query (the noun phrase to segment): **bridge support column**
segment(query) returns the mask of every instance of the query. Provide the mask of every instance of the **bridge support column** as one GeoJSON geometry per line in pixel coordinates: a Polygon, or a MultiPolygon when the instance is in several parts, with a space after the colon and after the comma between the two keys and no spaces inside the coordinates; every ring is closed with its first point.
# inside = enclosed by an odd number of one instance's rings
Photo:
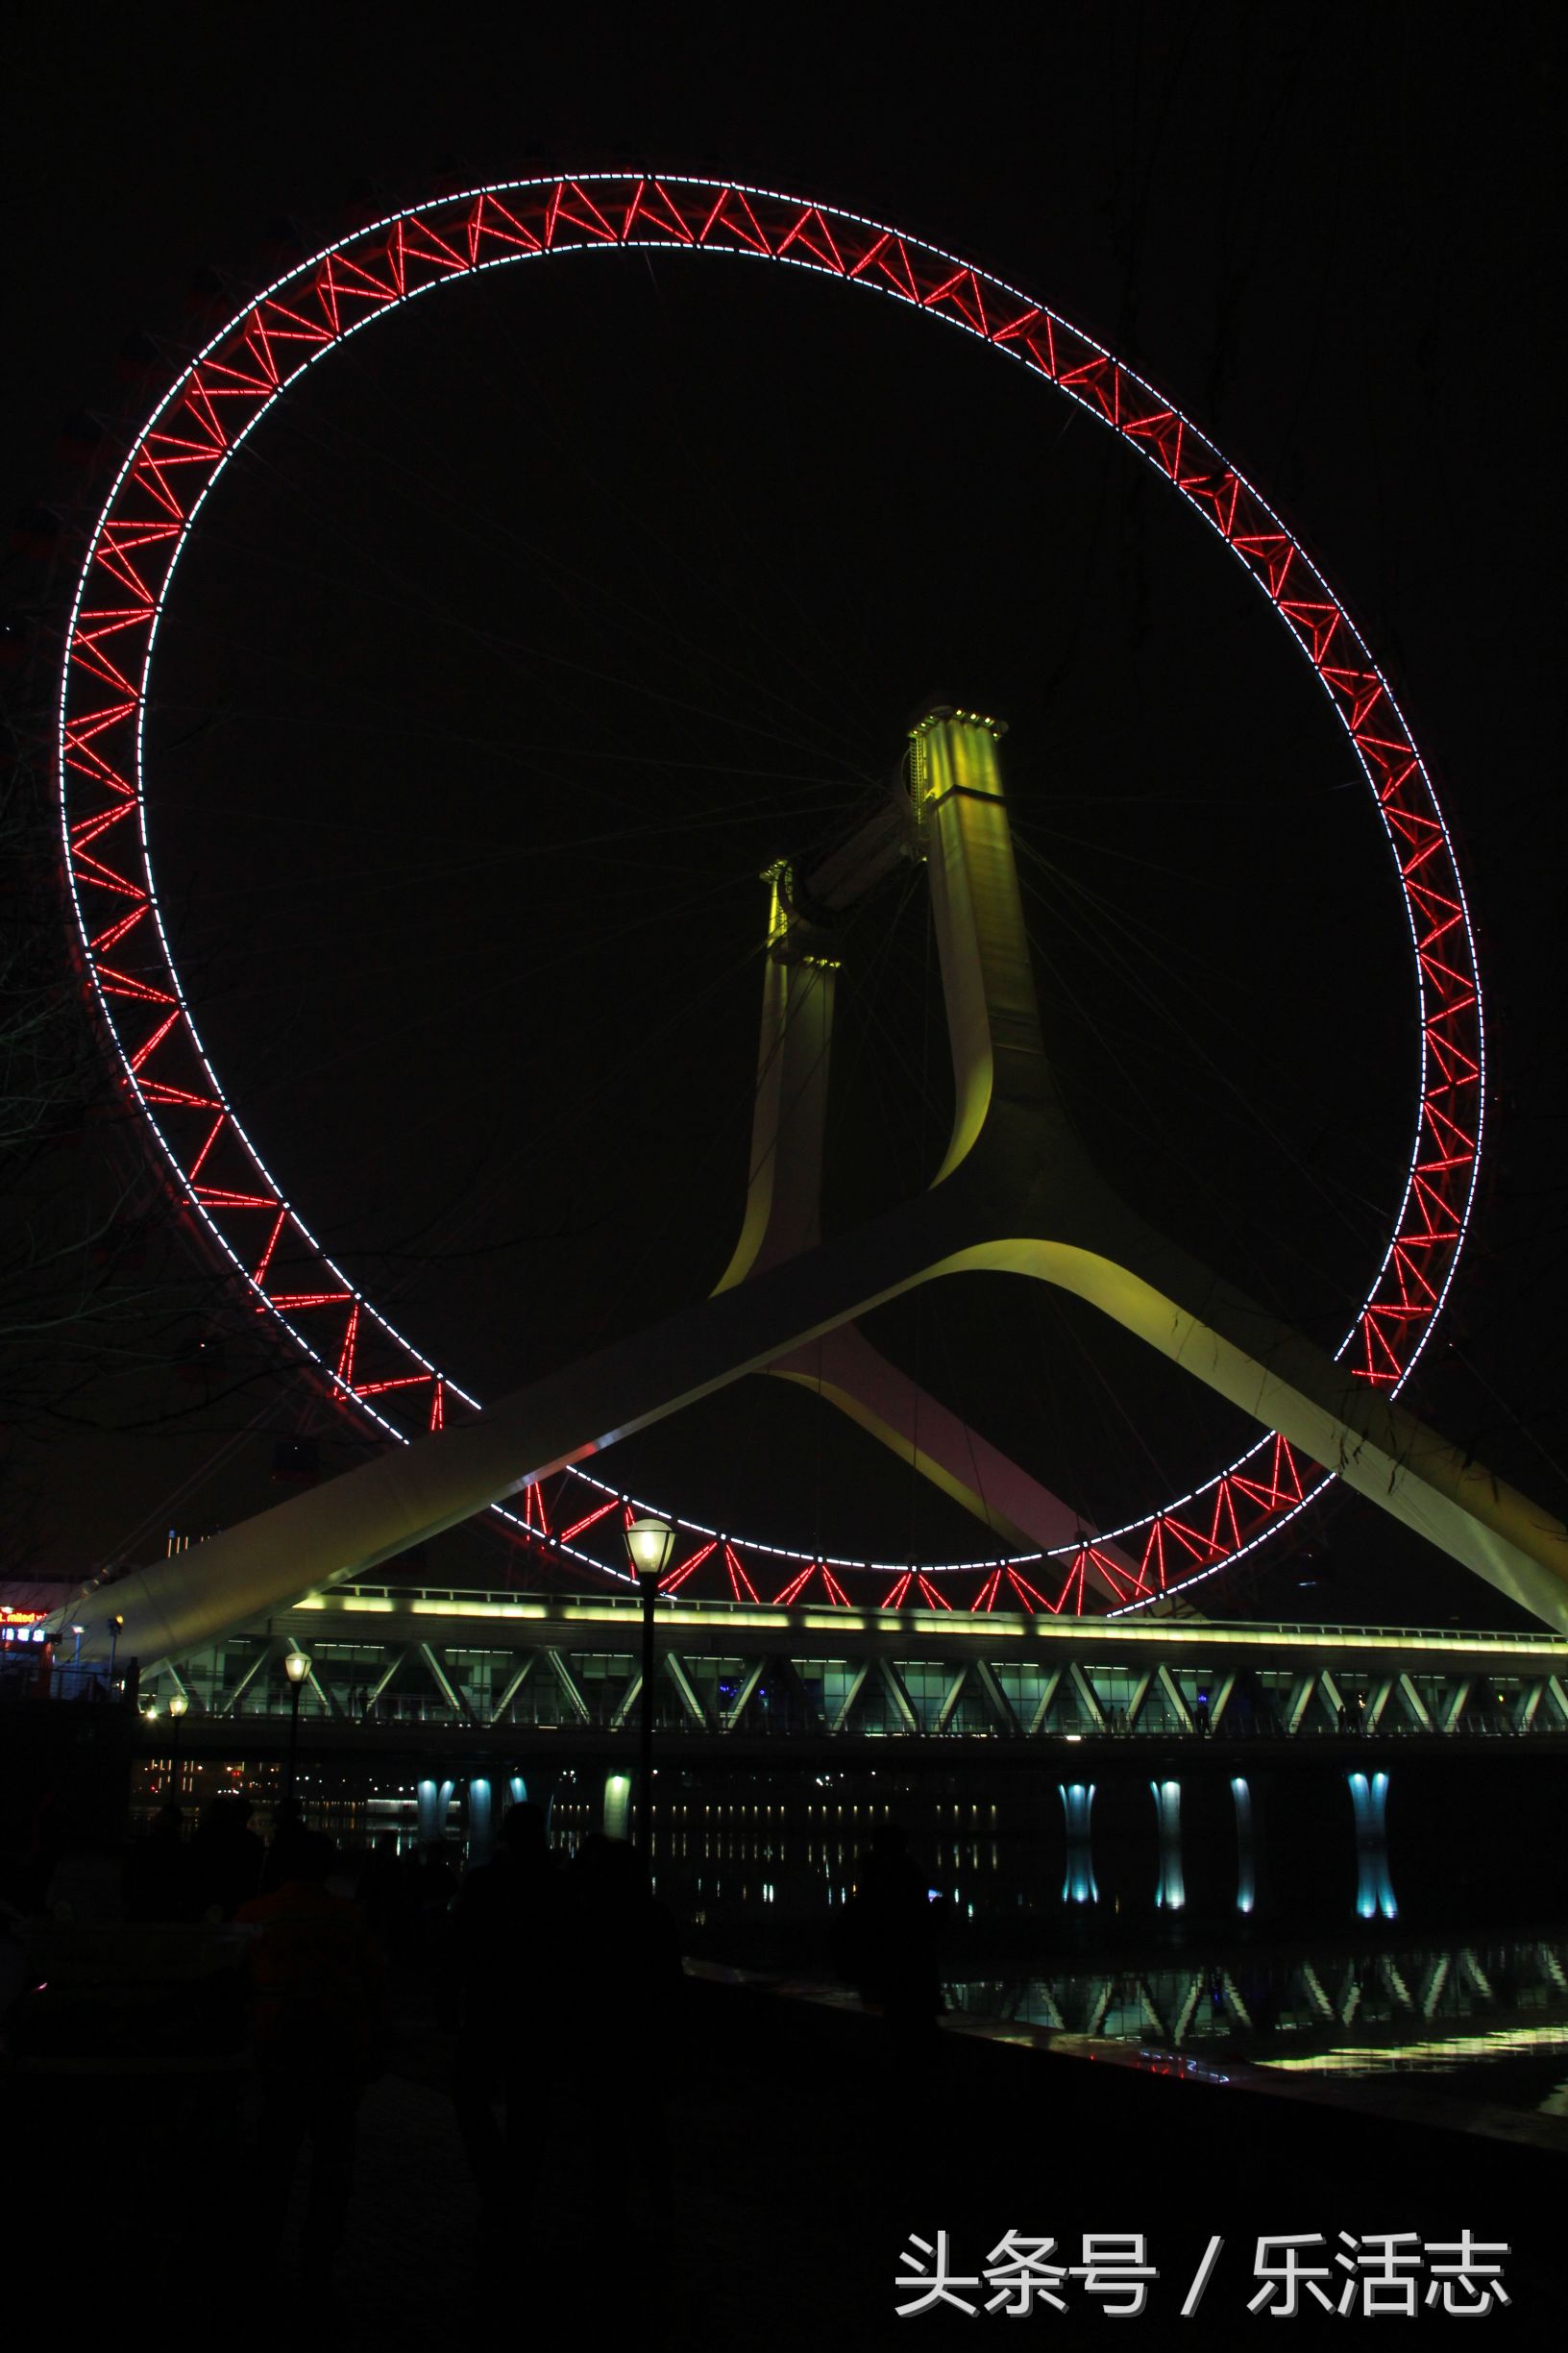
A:
{"type": "Polygon", "coordinates": [[[1387,1856],[1385,1812],[1389,1777],[1381,1771],[1368,1775],[1358,1770],[1347,1774],[1355,1820],[1358,1880],[1357,1912],[1363,1921],[1379,1915],[1390,1921],[1397,1917],[1397,1905],[1392,1888],[1387,1856]]]}
{"type": "Polygon", "coordinates": [[[629,1835],[631,1786],[630,1777],[625,1771],[613,1770],[605,1777],[602,1822],[604,1834],[612,1839],[625,1840],[629,1835]]]}
{"type": "Polygon", "coordinates": [[[1245,1915],[1251,1915],[1257,1903],[1257,1860],[1253,1795],[1249,1781],[1243,1777],[1232,1776],[1230,1786],[1236,1820],[1237,1860],[1237,1910],[1245,1915]]]}
{"type": "Polygon", "coordinates": [[[1064,1809],[1066,1831],[1066,1856],[1063,1901],[1078,1904],[1098,1902],[1098,1892],[1093,1874],[1090,1828],[1090,1818],[1095,1790],[1093,1784],[1078,1782],[1058,1785],[1064,1809]]]}
{"type": "Polygon", "coordinates": [[[443,1843],[450,1805],[454,1784],[450,1778],[440,1781],[425,1777],[418,1783],[418,1844],[422,1851],[443,1843]]]}
{"type": "Polygon", "coordinates": [[[515,1771],[508,1776],[505,1784],[505,1802],[507,1808],[530,1803],[543,1815],[548,1835],[553,1824],[553,1806],[563,1775],[556,1769],[548,1767],[530,1768],[527,1775],[515,1771]]]}
{"type": "Polygon", "coordinates": [[[494,1815],[492,1783],[488,1777],[470,1777],[467,1793],[468,1864],[472,1867],[485,1865],[492,1860],[494,1850],[494,1815]]]}
{"type": "Polygon", "coordinates": [[[1150,1783],[1156,1810],[1159,1844],[1159,1873],[1156,1900],[1160,1909],[1179,1910],[1185,1907],[1186,1898],[1181,1837],[1181,1783],[1168,1778],[1150,1783]]]}

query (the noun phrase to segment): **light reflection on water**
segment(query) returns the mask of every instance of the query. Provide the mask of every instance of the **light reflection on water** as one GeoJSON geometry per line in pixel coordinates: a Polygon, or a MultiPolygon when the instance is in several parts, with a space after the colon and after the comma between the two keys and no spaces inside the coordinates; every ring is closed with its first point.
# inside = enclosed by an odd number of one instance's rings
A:
{"type": "MultiPolygon", "coordinates": [[[[892,1820],[906,1831],[912,1857],[954,1918],[982,1924],[1027,1917],[1205,1913],[1248,1918],[1277,1911],[1280,1892],[1298,1893],[1308,1853],[1331,1862],[1346,1919],[1395,1921],[1399,1916],[1384,1823],[1389,1776],[1383,1772],[1328,1776],[1316,1816],[1260,1826],[1253,1782],[1245,1776],[1124,1777],[1118,1789],[1052,1774],[1001,1787],[1000,1799],[981,1782],[924,1784],[889,1772],[845,1787],[844,1775],[749,1777],[726,1785],[689,1777],[659,1793],[653,1835],[659,1891],[679,1910],[803,1917],[843,1905],[872,1834],[892,1820]],[[1278,1858],[1280,1889],[1268,1888],[1270,1857],[1278,1858]]],[[[599,1782],[568,1776],[551,1802],[551,1834],[568,1852],[609,1819],[599,1782]]],[[[1309,1904],[1328,1904],[1326,1888],[1309,1904]]]]}
{"type": "Polygon", "coordinates": [[[1568,1935],[1483,1944],[1423,1944],[1359,1953],[1324,1948],[1317,1955],[1243,1950],[1159,1959],[1148,1967],[1093,1968],[1076,1960],[1027,1977],[970,1978],[945,1988],[950,2011],[1213,2062],[1234,2059],[1287,2073],[1368,2079],[1384,2075],[1434,2080],[1434,2088],[1493,2104],[1568,2119],[1568,1935]]]}
{"type": "MultiPolygon", "coordinates": [[[[914,1809],[893,1789],[886,1798],[847,1801],[819,1788],[807,1793],[785,1786],[780,1795],[751,1799],[679,1789],[662,1798],[655,1828],[655,1875],[660,1894],[678,1914],[714,1916],[769,1914],[801,1920],[839,1910],[853,1893],[858,1864],[877,1828],[892,1819],[907,1820],[914,1809]]],[[[942,1800],[916,1821],[910,1852],[952,1915],[968,1920],[1026,1906],[1032,1910],[1055,1905],[1061,1877],[1035,1844],[1001,1839],[997,1833],[997,1804],[989,1799],[942,1800]]],[[[562,1852],[572,1853],[600,1824],[599,1792],[591,1787],[581,1795],[569,1788],[556,1797],[551,1810],[551,1836],[562,1852]]]]}
{"type": "MultiPolygon", "coordinates": [[[[762,1957],[809,1976],[831,1963],[830,1925],[853,1896],[860,1859],[880,1823],[899,1822],[934,1899],[952,2011],[1033,2030],[1114,2041],[1194,2066],[1243,2062],[1288,2076],[1374,2080],[1562,2119],[1568,2142],[1568,1931],[1522,1935],[1496,1924],[1463,1942],[1399,1924],[1403,1901],[1439,1923],[1454,1900],[1450,1841],[1388,1851],[1386,1774],[1348,1770],[1323,1778],[1316,1814],[1289,1813],[1255,1777],[1127,1779],[1118,1790],[1051,1774],[1026,1783],[919,1783],[890,1774],[847,1786],[835,1775],[674,1787],[661,1799],[655,1851],[660,1897],[723,1958],[762,1957]]],[[[556,1836],[569,1846],[595,1825],[594,1793],[563,1791],[552,1809],[556,1836]]]]}

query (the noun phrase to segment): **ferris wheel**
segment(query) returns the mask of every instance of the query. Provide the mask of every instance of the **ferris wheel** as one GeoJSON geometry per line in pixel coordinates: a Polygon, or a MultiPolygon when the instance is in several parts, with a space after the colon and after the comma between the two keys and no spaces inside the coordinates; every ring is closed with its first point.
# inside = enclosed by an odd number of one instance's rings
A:
{"type": "MultiPolygon", "coordinates": [[[[1402,943],[1418,1009],[1407,1069],[1409,1158],[1372,1281],[1345,1297],[1333,1358],[1367,1390],[1397,1396],[1429,1342],[1447,1295],[1475,1199],[1482,1140],[1485,1047],[1475,947],[1453,841],[1420,755],[1384,676],[1341,602],[1291,532],[1206,436],[1129,367],[1026,294],[955,256],[833,207],[728,182],[601,173],[480,187],[394,213],[316,253],[261,290],[206,343],[133,440],[90,537],[71,610],[61,693],[59,749],[63,849],[82,957],[127,1090],[177,1192],[267,1323],[345,1407],[382,1436],[410,1441],[478,1414],[464,1375],[404,1334],[318,1238],[308,1217],[308,1173],[277,1174],[200,1036],[154,865],[149,812],[158,798],[145,728],[159,638],[180,559],[206,527],[236,453],[316,364],[419,297],[506,267],[618,248],[777,263],[956,329],[1094,420],[1207,526],[1277,618],[1344,735],[1397,873],[1402,943]]],[[[780,1545],[764,1529],[720,1530],[678,1495],[627,1495],[586,1458],[524,1485],[506,1510],[519,1532],[570,1573],[619,1576],[620,1526],[650,1510],[672,1520],[678,1535],[667,1590],[712,1590],[740,1602],[1067,1610],[1139,1605],[1213,1574],[1274,1534],[1330,1483],[1330,1471],[1272,1431],[1149,1510],[1032,1549],[980,1543],[967,1559],[868,1559],[780,1545]]]]}

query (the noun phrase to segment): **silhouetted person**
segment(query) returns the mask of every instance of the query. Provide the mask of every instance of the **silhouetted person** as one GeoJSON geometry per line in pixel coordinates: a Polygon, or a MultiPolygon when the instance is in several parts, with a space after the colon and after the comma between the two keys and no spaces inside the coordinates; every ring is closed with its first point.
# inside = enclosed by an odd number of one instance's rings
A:
{"type": "Polygon", "coordinates": [[[12,2004],[36,1988],[36,1973],[29,1967],[29,1956],[23,1940],[21,1916],[0,1898],[0,2030],[12,2004]]]}
{"type": "Polygon", "coordinates": [[[361,1866],[355,1892],[373,1933],[388,1955],[399,1956],[406,1945],[405,1924],[409,1909],[409,1882],[398,1851],[397,1832],[380,1831],[361,1866]]]}
{"type": "MultiPolygon", "coordinates": [[[[625,2242],[635,2273],[646,2286],[655,2281],[664,2253],[661,2202],[669,2170],[664,2093],[682,2069],[683,1982],[679,1928],[651,1890],[647,1862],[639,1848],[596,1832],[585,1838],[566,1877],[568,1959],[555,2013],[570,2076],[562,2108],[563,2175],[591,2179],[608,2136],[631,2135],[639,2158],[626,2184],[625,2242]]],[[[581,2207],[557,2217],[557,2236],[580,2266],[595,2261],[591,2223],[581,2207]]]]}
{"type": "Polygon", "coordinates": [[[668,2061],[682,1979],[679,1932],[670,1914],[652,1894],[644,1854],[628,1843],[593,1832],[584,1839],[568,1878],[571,1963],[570,2002],[581,2042],[580,2077],[584,2112],[612,2103],[628,2067],[639,2066],[654,2048],[668,2061]]]}
{"type": "Polygon", "coordinates": [[[457,2032],[453,2094],[454,2109],[487,2223],[520,2224],[533,2182],[532,2153],[549,2143],[563,2087],[564,2047],[558,2031],[540,2032],[540,2022],[570,1967],[562,1880],[548,1848],[544,1816],[538,1807],[527,1803],[511,1806],[503,1822],[501,1848],[494,1860],[468,1873],[453,1907],[450,1954],[454,1981],[457,2032]],[[495,2114],[498,2092],[505,2106],[504,2130],[495,2114]]]}
{"type": "Polygon", "coordinates": [[[307,2136],[311,2145],[309,2182],[302,2243],[302,2269],[309,2279],[324,2283],[342,2239],[354,2165],[357,2111],[366,2084],[380,2068],[385,2023],[385,1965],[358,1905],[327,1890],[336,1858],[332,1842],[321,1833],[297,1832],[285,1851],[291,1875],[277,1889],[240,1906],[235,1922],[258,1930],[249,1962],[253,2046],[263,2090],[258,2135],[258,2205],[275,2233],[281,2225],[299,2151],[307,2136]]]}
{"type": "Polygon", "coordinates": [[[419,1860],[420,1901],[422,1910],[430,1915],[444,1915],[451,1907],[458,1889],[458,1871],[452,1851],[444,1842],[421,1850],[419,1860]]]}
{"type": "Polygon", "coordinates": [[[943,2006],[937,1966],[934,1911],[924,1880],[907,1852],[907,1836],[898,1825],[879,1825],[860,1863],[856,1892],[846,1909],[840,1965],[867,2007],[879,2010],[894,2030],[904,2036],[927,2029],[943,2006]]]}
{"type": "MultiPolygon", "coordinates": [[[[640,1850],[625,1841],[592,1831],[582,1841],[569,1877],[579,1985],[618,2017],[641,2018],[652,2006],[668,2001],[681,1982],[679,1935],[672,1917],[652,1893],[647,1863],[640,1850]]],[[[617,2030],[612,2022],[607,2028],[613,2040],[617,2030]]]]}
{"type": "Polygon", "coordinates": [[[128,1921],[138,1923],[196,1921],[204,1908],[202,1884],[196,1863],[184,1839],[184,1817],[178,1803],[165,1802],[152,1824],[132,1849],[125,1871],[125,1915],[128,1921]]]}
{"type": "Polygon", "coordinates": [[[249,1826],[252,1809],[249,1800],[238,1795],[216,1797],[207,1804],[190,1847],[193,1869],[200,1887],[203,1909],[215,1909],[223,1919],[232,1918],[239,1906],[259,1892],[265,1851],[260,1840],[249,1826]]]}
{"type": "Polygon", "coordinates": [[[272,1836],[266,1848],[260,1881],[260,1893],[271,1893],[297,1875],[296,1866],[303,1842],[311,1835],[306,1829],[301,1806],[297,1798],[288,1795],[280,1802],[273,1819],[272,1836]]]}
{"type": "Polygon", "coordinates": [[[79,1924],[113,1922],[123,1918],[123,1853],[117,1842],[111,1840],[88,1820],[66,1821],[62,1826],[61,1846],[44,1893],[44,1910],[58,1920],[79,1924]]]}

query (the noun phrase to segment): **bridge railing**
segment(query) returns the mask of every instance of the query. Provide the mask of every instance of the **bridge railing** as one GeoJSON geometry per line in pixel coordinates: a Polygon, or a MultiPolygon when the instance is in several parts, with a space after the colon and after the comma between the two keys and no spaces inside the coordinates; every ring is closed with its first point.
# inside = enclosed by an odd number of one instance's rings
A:
{"type": "MultiPolygon", "coordinates": [[[[1386,1714],[1375,1728],[1316,1719],[1292,1729],[1278,1718],[1236,1716],[1207,1729],[1149,1722],[1079,1728],[958,1725],[908,1727],[892,1721],[837,1728],[803,1709],[765,1711],[747,1720],[740,1738],[791,1740],[805,1738],[927,1740],[962,1747],[986,1742],[1011,1747],[1061,1747],[1107,1743],[1226,1749],[1354,1741],[1371,1746],[1415,1740],[1525,1745],[1568,1740],[1568,1728],[1540,1716],[1527,1724],[1463,1717],[1448,1728],[1423,1726],[1386,1714]]],[[[348,1705],[335,1714],[319,1706],[301,1710],[313,1730],[331,1725],[343,1732],[388,1732],[402,1726],[443,1726],[459,1732],[465,1729],[635,1733],[638,1710],[593,1704],[584,1716],[510,1711],[500,1724],[478,1726],[436,1697],[382,1699],[367,1711],[348,1705]]],[[[184,1738],[203,1737],[200,1728],[222,1723],[238,1736],[246,1726],[290,1719],[290,1702],[264,1692],[225,1714],[194,1705],[184,1720],[184,1738]]],[[[661,1744],[730,1738],[718,1724],[700,1724],[673,1712],[657,1721],[661,1744]]],[[[168,1737],[168,1719],[159,1707],[143,1710],[149,1735],[168,1737]]]]}
{"type": "MultiPolygon", "coordinates": [[[[1163,1620],[1142,1611],[1129,1611],[1107,1617],[1045,1618],[1046,1627],[1089,1640],[1110,1628],[1157,1639],[1178,1626],[1184,1636],[1248,1637],[1255,1642],[1330,1642],[1351,1649],[1363,1642],[1395,1643],[1406,1649],[1484,1648],[1502,1641],[1511,1649],[1561,1652],[1562,1637],[1545,1629],[1495,1630],[1322,1621],[1163,1620]]],[[[464,1612],[586,1609],[596,1615],[602,1611],[640,1624],[642,1603],[637,1592],[528,1593],[516,1588],[490,1589],[379,1584],[357,1581],[301,1605],[339,1608],[358,1598],[405,1608],[445,1604],[464,1612]]],[[[951,1628],[954,1618],[983,1624],[977,1613],[912,1608],[886,1611],[855,1606],[839,1613],[824,1603],[805,1608],[715,1597],[686,1604],[677,1593],[660,1596],[660,1611],[698,1622],[711,1618],[738,1623],[772,1616],[797,1623],[808,1616],[819,1625],[842,1613],[845,1620],[873,1620],[891,1627],[951,1628]]]]}

